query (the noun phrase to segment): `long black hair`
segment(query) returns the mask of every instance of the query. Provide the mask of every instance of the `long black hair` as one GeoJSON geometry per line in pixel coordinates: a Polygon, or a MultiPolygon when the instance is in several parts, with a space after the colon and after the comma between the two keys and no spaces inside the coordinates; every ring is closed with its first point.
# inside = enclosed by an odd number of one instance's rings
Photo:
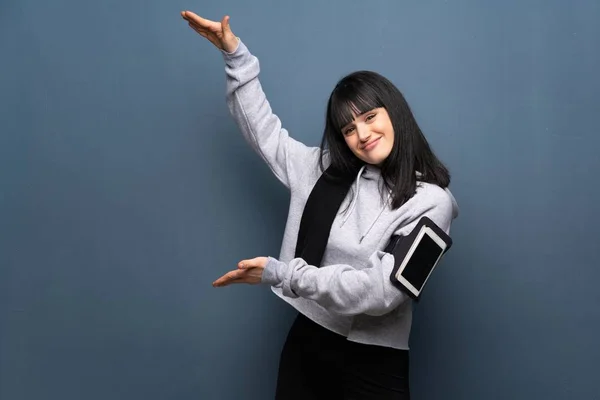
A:
{"type": "Polygon", "coordinates": [[[327,153],[332,166],[344,173],[354,173],[365,163],[354,155],[346,143],[342,133],[342,128],[353,120],[353,114],[361,114],[382,106],[388,112],[394,131],[394,142],[392,151],[380,167],[385,187],[391,190],[393,210],[398,208],[415,194],[417,185],[417,172],[421,174],[418,180],[435,184],[443,188],[450,184],[450,173],[440,160],[436,157],[418,125],[408,104],[400,90],[390,81],[376,72],[368,71],[357,71],[346,76],[339,81],[330,95],[327,106],[325,128],[321,143],[320,166],[324,170],[324,158],[327,153]]]}

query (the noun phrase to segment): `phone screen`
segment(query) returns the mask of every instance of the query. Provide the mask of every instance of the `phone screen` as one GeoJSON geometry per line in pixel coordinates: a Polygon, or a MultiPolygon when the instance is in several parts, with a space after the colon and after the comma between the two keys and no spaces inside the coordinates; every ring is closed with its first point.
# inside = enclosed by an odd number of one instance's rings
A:
{"type": "Polygon", "coordinates": [[[402,276],[413,286],[419,291],[422,289],[423,285],[443,250],[429,235],[425,234],[422,237],[419,243],[402,272],[402,276]]]}

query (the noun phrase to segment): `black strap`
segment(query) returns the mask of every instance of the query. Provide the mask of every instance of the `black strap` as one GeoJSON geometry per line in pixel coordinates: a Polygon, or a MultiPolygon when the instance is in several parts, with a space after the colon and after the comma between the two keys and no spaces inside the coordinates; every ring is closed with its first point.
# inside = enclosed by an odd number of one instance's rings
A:
{"type": "Polygon", "coordinates": [[[301,258],[310,265],[320,267],[330,233],[331,227],[336,215],[354,180],[356,175],[353,171],[345,173],[330,166],[323,173],[313,188],[306,203],[301,220],[297,240],[295,258],[301,258]]]}

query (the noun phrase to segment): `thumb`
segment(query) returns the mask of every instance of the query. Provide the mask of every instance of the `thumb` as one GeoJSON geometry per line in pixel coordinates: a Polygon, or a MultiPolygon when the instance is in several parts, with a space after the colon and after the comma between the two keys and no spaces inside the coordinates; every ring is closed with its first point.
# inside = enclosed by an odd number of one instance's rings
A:
{"type": "Polygon", "coordinates": [[[241,269],[249,269],[257,267],[262,268],[266,266],[268,260],[267,257],[258,257],[251,259],[243,260],[238,263],[238,268],[241,269]]]}
{"type": "Polygon", "coordinates": [[[226,15],[222,20],[221,22],[223,34],[227,34],[228,33],[233,34],[229,23],[230,17],[226,15]]]}

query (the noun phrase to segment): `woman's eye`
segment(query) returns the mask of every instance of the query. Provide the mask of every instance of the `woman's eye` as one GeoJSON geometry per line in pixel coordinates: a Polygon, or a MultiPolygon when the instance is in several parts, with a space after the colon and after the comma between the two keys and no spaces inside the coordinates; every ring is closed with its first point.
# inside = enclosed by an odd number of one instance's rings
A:
{"type": "Polygon", "coordinates": [[[374,118],[375,116],[375,114],[369,114],[371,115],[367,116],[366,120],[368,121],[374,118]]]}
{"type": "Polygon", "coordinates": [[[352,133],[354,129],[355,128],[349,128],[345,130],[344,133],[346,135],[348,135],[352,133]]]}

